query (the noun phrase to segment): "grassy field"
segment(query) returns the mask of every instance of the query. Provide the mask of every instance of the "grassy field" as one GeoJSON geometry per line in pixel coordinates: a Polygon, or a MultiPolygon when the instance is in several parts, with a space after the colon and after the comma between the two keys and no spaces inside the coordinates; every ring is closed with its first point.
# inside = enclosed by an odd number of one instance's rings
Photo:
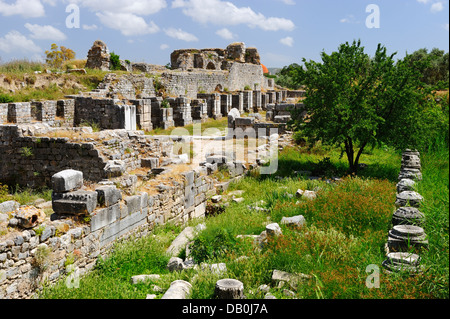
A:
{"type": "MultiPolygon", "coordinates": [[[[90,91],[97,88],[98,84],[102,81],[105,75],[110,72],[86,68],[85,67],[86,60],[73,60],[69,61],[59,70],[55,69],[51,70],[47,65],[43,63],[24,60],[16,60],[6,63],[0,64],[0,75],[3,82],[7,84],[16,83],[25,83],[26,85],[12,91],[7,90],[0,82],[0,99],[8,98],[15,102],[26,102],[34,100],[53,100],[62,99],[67,95],[78,94],[80,90],[80,86],[84,88],[82,91],[90,91]],[[69,73],[64,73],[67,69],[84,68],[87,74],[69,73]],[[46,70],[53,71],[47,75],[46,70]],[[39,75],[34,72],[41,72],[39,75]]],[[[114,73],[121,74],[125,74],[128,72],[122,71],[114,71],[114,73]]]]}
{"type": "MultiPolygon", "coordinates": [[[[358,176],[345,176],[346,160],[340,159],[337,150],[318,147],[308,151],[286,148],[280,154],[278,175],[283,177],[251,175],[232,185],[228,191],[243,190],[244,203],[231,203],[222,214],[202,220],[191,221],[190,226],[204,221],[207,227],[195,240],[194,256],[198,262],[216,263],[225,261],[228,271],[226,277],[238,279],[244,283],[246,297],[258,299],[265,297],[257,288],[263,284],[271,285],[271,274],[274,269],[310,275],[312,279],[300,286],[295,293],[295,297],[311,299],[422,299],[449,297],[449,246],[448,236],[449,218],[448,148],[422,155],[423,179],[418,186],[418,191],[426,198],[422,210],[426,217],[425,231],[429,237],[429,250],[421,252],[422,264],[426,270],[423,274],[412,277],[402,274],[384,274],[381,264],[385,258],[384,247],[391,224],[396,192],[395,185],[400,166],[400,154],[388,149],[375,149],[365,154],[361,161],[369,166],[358,176]],[[301,228],[291,228],[281,225],[283,235],[269,242],[262,250],[247,239],[237,239],[237,235],[260,234],[269,222],[279,222],[283,216],[292,216],[300,214],[305,217],[307,224],[301,228]],[[330,171],[343,178],[339,183],[328,183],[324,180],[308,180],[296,175],[292,175],[292,171],[302,169],[330,171]],[[369,273],[365,270],[370,264],[380,268],[380,287],[369,289],[365,283],[369,273]],[[318,198],[311,201],[289,197],[299,188],[317,191],[318,198]],[[262,200],[267,212],[252,210],[246,207],[262,200]],[[248,259],[237,259],[245,255],[248,259]]],[[[81,279],[79,289],[68,289],[63,282],[43,290],[41,298],[120,298],[145,298],[146,294],[153,293],[160,298],[163,294],[154,285],[161,287],[164,292],[173,280],[182,279],[187,280],[193,284],[192,299],[213,299],[215,283],[220,277],[203,271],[187,270],[170,274],[165,268],[169,259],[164,251],[181,230],[179,226],[166,225],[157,228],[150,236],[117,244],[110,257],[99,261],[92,272],[81,279]],[[131,276],[141,274],[162,274],[160,281],[134,285],[130,283],[131,276]]],[[[269,291],[278,298],[288,298],[282,290],[272,286],[269,291]]]]}

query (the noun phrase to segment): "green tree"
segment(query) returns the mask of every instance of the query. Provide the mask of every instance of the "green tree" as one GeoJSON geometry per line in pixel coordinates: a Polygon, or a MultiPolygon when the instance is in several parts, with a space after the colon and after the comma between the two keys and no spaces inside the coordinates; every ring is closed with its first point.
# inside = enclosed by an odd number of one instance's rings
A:
{"type": "Polygon", "coordinates": [[[113,70],[120,70],[121,68],[120,60],[120,56],[116,54],[113,52],[111,52],[110,55],[110,59],[111,67],[109,67],[113,70]]]}
{"type": "Polygon", "coordinates": [[[54,42],[51,46],[51,50],[49,51],[45,51],[46,57],[46,63],[52,67],[59,68],[61,68],[66,61],[69,61],[75,58],[75,52],[72,50],[63,46],[58,47],[54,42]]]}
{"type": "Polygon", "coordinates": [[[437,48],[433,48],[429,53],[425,47],[416,51],[411,54],[407,54],[405,59],[409,60],[412,67],[415,63],[420,63],[424,65],[420,71],[422,75],[422,81],[427,84],[433,86],[437,85],[444,86],[448,88],[449,82],[449,52],[445,53],[444,51],[437,48]]]}
{"type": "Polygon", "coordinates": [[[302,77],[307,88],[304,103],[309,116],[303,119],[298,117],[295,124],[311,140],[321,140],[323,144],[339,145],[347,157],[350,171],[356,173],[361,154],[366,147],[384,143],[402,149],[406,147],[416,148],[421,132],[419,124],[421,105],[428,103],[427,93],[420,80],[420,66],[413,68],[408,65],[409,61],[402,60],[394,62],[395,53],[389,56],[386,52],[386,48],[379,44],[373,58],[365,53],[360,41],[355,41],[351,44],[347,43],[341,44],[337,52],[329,54],[322,52],[322,63],[303,60],[305,66],[302,77]]]}
{"type": "Polygon", "coordinates": [[[283,67],[283,69],[277,74],[277,78],[275,80],[276,84],[286,88],[296,90],[300,88],[303,83],[302,77],[303,73],[303,68],[299,65],[296,63],[291,64],[291,65],[283,67]]]}

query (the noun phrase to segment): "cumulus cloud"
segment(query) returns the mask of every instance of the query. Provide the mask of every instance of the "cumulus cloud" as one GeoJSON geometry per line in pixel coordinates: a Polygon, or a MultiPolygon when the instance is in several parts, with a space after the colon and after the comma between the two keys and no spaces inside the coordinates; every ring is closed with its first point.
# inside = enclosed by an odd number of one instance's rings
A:
{"type": "Polygon", "coordinates": [[[42,51],[40,47],[35,44],[32,40],[23,35],[19,31],[12,30],[4,36],[0,38],[0,51],[7,53],[36,53],[42,51]]]}
{"type": "Polygon", "coordinates": [[[288,19],[276,17],[266,17],[261,13],[257,13],[249,7],[236,7],[232,2],[217,0],[176,0],[172,2],[172,8],[182,8],[182,12],[197,22],[206,24],[211,23],[218,25],[236,25],[243,24],[253,28],[256,27],[266,31],[275,31],[279,30],[292,31],[295,27],[294,23],[288,19]]]}
{"type": "Polygon", "coordinates": [[[32,18],[41,17],[45,15],[45,11],[43,6],[40,0],[18,0],[11,4],[4,1],[0,0],[0,14],[5,16],[20,15],[25,18],[32,18]]]}
{"type": "Polygon", "coordinates": [[[359,23],[359,22],[355,17],[354,15],[350,14],[346,16],[346,17],[339,20],[342,23],[351,23],[351,24],[355,23],[359,23]]]}
{"type": "MultiPolygon", "coordinates": [[[[74,3],[95,13],[102,24],[109,28],[121,31],[123,35],[128,36],[148,34],[159,32],[159,27],[152,21],[148,22],[142,17],[154,14],[167,7],[166,0],[135,0],[131,1],[123,0],[104,0],[100,1],[82,0],[64,0],[67,2],[74,3]]],[[[95,30],[93,25],[90,29],[88,25],[84,30],[95,30]]]]}
{"type": "Polygon", "coordinates": [[[222,29],[216,31],[216,34],[223,38],[223,39],[230,40],[234,38],[235,36],[231,31],[226,28],[222,28],[222,29]]]}
{"type": "Polygon", "coordinates": [[[287,46],[292,47],[294,43],[294,39],[291,37],[290,36],[280,39],[280,43],[282,43],[282,44],[287,46]]]}
{"type": "Polygon", "coordinates": [[[84,0],[71,0],[70,3],[75,3],[79,5],[90,9],[95,12],[104,12],[123,13],[127,13],[134,14],[142,16],[154,14],[158,12],[167,6],[166,0],[135,0],[131,1],[127,0],[104,0],[100,1],[84,0]]]}
{"type": "Polygon", "coordinates": [[[442,11],[444,8],[444,6],[442,2],[436,2],[431,5],[430,11],[434,13],[436,13],[442,11]]]}
{"type": "Polygon", "coordinates": [[[292,0],[278,0],[276,1],[280,1],[288,5],[295,5],[295,2],[292,0]]]}
{"type": "Polygon", "coordinates": [[[161,50],[165,50],[169,48],[169,45],[165,44],[161,44],[160,47],[161,50]]]}
{"type": "Polygon", "coordinates": [[[433,0],[417,0],[417,2],[424,4],[432,3],[430,10],[432,13],[436,13],[441,11],[444,10],[444,5],[443,1],[434,1],[433,3],[433,0]]]}
{"type": "Polygon", "coordinates": [[[170,37],[180,40],[186,41],[187,42],[191,42],[198,41],[198,38],[194,35],[184,31],[181,29],[169,28],[164,30],[165,34],[170,37]]]}
{"type": "Polygon", "coordinates": [[[50,40],[59,41],[64,40],[67,38],[65,34],[59,30],[52,26],[48,25],[42,25],[26,23],[25,26],[31,33],[30,37],[34,39],[43,40],[50,40]]]}
{"type": "Polygon", "coordinates": [[[149,24],[141,17],[131,13],[98,12],[96,15],[104,25],[112,29],[119,30],[122,34],[126,36],[140,35],[154,33],[159,32],[159,28],[152,20],[149,24]]]}
{"type": "Polygon", "coordinates": [[[83,24],[82,27],[83,30],[97,30],[98,28],[99,27],[95,24],[89,25],[83,24]]]}

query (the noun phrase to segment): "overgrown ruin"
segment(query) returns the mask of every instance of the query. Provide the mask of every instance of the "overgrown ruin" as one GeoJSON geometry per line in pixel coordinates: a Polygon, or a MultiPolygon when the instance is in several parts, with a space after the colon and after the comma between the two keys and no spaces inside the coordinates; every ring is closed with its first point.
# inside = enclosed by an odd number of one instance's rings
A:
{"type": "MultiPolygon", "coordinates": [[[[207,200],[226,188],[229,183],[269,160],[276,153],[292,109],[301,109],[304,105],[297,103],[303,92],[276,88],[272,79],[264,77],[257,49],[245,47],[244,43],[234,43],[225,49],[177,50],[171,54],[172,69],[141,63],[121,63],[127,71],[133,71],[121,76],[109,72],[97,89],[55,101],[43,101],[0,104],[0,183],[35,188],[45,186],[53,189],[52,202],[36,204],[27,209],[12,201],[0,204],[1,222],[11,227],[0,239],[0,298],[30,298],[44,282],[53,282],[70,273],[64,264],[69,256],[77,255],[76,269],[82,274],[92,268],[98,256],[106,255],[115,240],[134,234],[145,235],[156,225],[169,222],[180,223],[205,215],[207,200]],[[192,124],[200,125],[210,118],[219,119],[223,117],[228,119],[227,132],[205,136],[200,130],[198,135],[181,134],[184,126],[192,124]],[[146,131],[158,128],[168,129],[172,127],[180,132],[169,136],[147,135],[146,131]],[[231,178],[221,182],[214,176],[218,169],[225,169],[231,178]],[[241,138],[251,141],[244,152],[236,146],[241,138]],[[52,215],[45,216],[44,210],[50,208],[52,215]],[[266,119],[261,116],[261,111],[266,112],[266,119]]],[[[96,41],[88,54],[87,67],[109,69],[108,50],[102,41],[96,41]]]]}

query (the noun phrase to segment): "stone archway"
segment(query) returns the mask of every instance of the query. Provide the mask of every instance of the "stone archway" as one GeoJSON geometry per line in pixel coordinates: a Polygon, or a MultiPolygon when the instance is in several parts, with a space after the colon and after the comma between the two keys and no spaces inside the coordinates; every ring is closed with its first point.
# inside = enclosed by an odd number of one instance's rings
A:
{"type": "Polygon", "coordinates": [[[211,70],[216,70],[216,67],[214,63],[213,62],[209,62],[206,67],[206,69],[211,70]]]}

